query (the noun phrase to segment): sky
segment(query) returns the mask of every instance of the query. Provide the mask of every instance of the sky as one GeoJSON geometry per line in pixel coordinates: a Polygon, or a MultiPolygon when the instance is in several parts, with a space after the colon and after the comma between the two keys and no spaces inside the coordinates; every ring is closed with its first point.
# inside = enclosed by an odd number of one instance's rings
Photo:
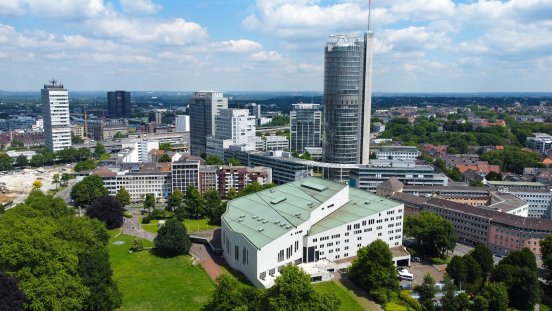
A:
{"type": "MultiPolygon", "coordinates": [[[[324,47],[330,34],[361,34],[367,28],[368,0],[75,0],[0,0],[0,91],[37,91],[53,76],[70,90],[188,91],[199,90],[244,91],[323,91],[324,47]]],[[[372,0],[371,29],[374,33],[373,91],[381,92],[552,92],[552,0],[512,0],[506,1],[462,0],[372,0]]]]}

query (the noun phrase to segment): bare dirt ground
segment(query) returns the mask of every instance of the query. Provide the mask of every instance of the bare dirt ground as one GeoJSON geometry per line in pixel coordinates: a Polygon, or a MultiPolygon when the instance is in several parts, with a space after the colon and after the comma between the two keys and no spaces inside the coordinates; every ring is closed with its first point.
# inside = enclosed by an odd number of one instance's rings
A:
{"type": "Polygon", "coordinates": [[[53,175],[57,173],[61,175],[63,173],[70,173],[73,171],[70,167],[62,166],[54,166],[56,167],[28,168],[8,172],[6,175],[0,175],[0,186],[5,186],[6,190],[4,193],[0,193],[0,199],[3,197],[8,200],[13,200],[15,204],[22,202],[25,199],[32,189],[33,185],[31,184],[36,180],[41,180],[43,184],[42,189],[43,191],[47,191],[56,187],[52,183],[53,175]]]}

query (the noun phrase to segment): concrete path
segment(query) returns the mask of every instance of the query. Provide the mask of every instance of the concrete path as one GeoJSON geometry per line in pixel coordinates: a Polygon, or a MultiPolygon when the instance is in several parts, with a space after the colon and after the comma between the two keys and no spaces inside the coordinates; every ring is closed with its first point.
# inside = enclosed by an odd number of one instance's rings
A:
{"type": "Polygon", "coordinates": [[[123,234],[139,237],[150,241],[153,241],[156,235],[154,233],[148,232],[144,230],[140,227],[138,213],[134,212],[133,211],[132,218],[124,218],[124,224],[123,222],[122,230],[123,234]]]}
{"type": "Polygon", "coordinates": [[[220,260],[210,250],[206,245],[202,244],[198,244],[194,243],[189,251],[190,255],[194,256],[195,258],[199,259],[200,263],[205,270],[212,279],[216,280],[218,276],[222,273],[222,271],[218,262],[220,260]]]}

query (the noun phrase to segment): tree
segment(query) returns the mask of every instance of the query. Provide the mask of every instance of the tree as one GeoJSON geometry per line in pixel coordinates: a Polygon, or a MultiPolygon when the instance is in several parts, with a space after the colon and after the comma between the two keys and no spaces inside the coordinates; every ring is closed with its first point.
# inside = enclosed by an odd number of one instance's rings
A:
{"type": "Polygon", "coordinates": [[[472,306],[470,310],[473,311],[488,311],[489,309],[489,302],[484,296],[478,295],[474,297],[472,306]]]}
{"type": "Polygon", "coordinates": [[[166,154],[164,154],[160,157],[158,161],[161,162],[171,162],[172,159],[171,158],[168,154],[164,153],[166,154]]]}
{"type": "Polygon", "coordinates": [[[308,160],[312,160],[312,155],[307,151],[305,151],[300,157],[301,159],[308,160]]]}
{"type": "Polygon", "coordinates": [[[470,293],[474,293],[478,291],[481,285],[483,273],[480,265],[474,258],[469,255],[466,255],[462,257],[463,262],[464,261],[467,268],[467,273],[466,288],[470,293]]]}
{"type": "Polygon", "coordinates": [[[72,144],[80,144],[84,143],[84,141],[82,137],[78,136],[76,136],[72,135],[71,138],[72,144]]]}
{"type": "Polygon", "coordinates": [[[155,209],[155,198],[154,194],[149,193],[145,195],[145,199],[143,202],[143,207],[146,209],[151,213],[151,209],[155,209]]]}
{"type": "Polygon", "coordinates": [[[489,248],[486,246],[482,244],[477,244],[473,250],[469,253],[470,256],[474,258],[476,262],[480,265],[482,271],[485,275],[489,275],[494,265],[493,257],[491,252],[489,248]]]}
{"type": "Polygon", "coordinates": [[[533,310],[535,304],[540,302],[542,292],[538,278],[537,272],[526,267],[523,267],[518,269],[513,280],[513,283],[509,285],[508,293],[511,306],[521,310],[533,310]]]}
{"type": "Polygon", "coordinates": [[[185,204],[188,215],[195,215],[197,219],[199,216],[203,211],[203,201],[200,194],[198,190],[193,184],[189,184],[186,190],[186,191],[184,199],[185,204]]]}
{"type": "Polygon", "coordinates": [[[485,179],[489,181],[502,181],[502,174],[492,171],[490,172],[485,177],[485,179]]]}
{"type": "Polygon", "coordinates": [[[86,176],[83,180],[75,184],[71,190],[70,196],[77,206],[86,206],[90,204],[97,198],[104,195],[108,195],[108,190],[104,186],[102,178],[96,175],[89,175],[91,176],[86,176]]]}
{"type": "Polygon", "coordinates": [[[230,187],[226,194],[226,198],[227,200],[231,200],[235,199],[238,195],[238,194],[235,188],[234,187],[230,187]]]}
{"type": "Polygon", "coordinates": [[[209,165],[224,165],[224,161],[219,157],[215,155],[208,155],[206,158],[206,164],[209,165]]]}
{"type": "Polygon", "coordinates": [[[462,257],[458,256],[451,257],[452,258],[447,266],[446,271],[450,277],[456,285],[460,285],[466,282],[468,275],[468,268],[465,262],[462,257]]]}
{"type": "Polygon", "coordinates": [[[398,289],[399,284],[395,267],[392,260],[392,256],[388,244],[378,239],[367,246],[360,248],[357,253],[357,257],[353,262],[349,269],[349,277],[357,284],[372,294],[376,291],[381,289],[390,290],[394,290],[398,289]]]}
{"type": "Polygon", "coordinates": [[[110,230],[112,229],[119,228],[123,225],[123,214],[124,210],[118,200],[113,197],[108,195],[104,195],[95,199],[91,205],[87,207],[86,212],[86,216],[97,219],[101,221],[105,224],[106,228],[110,230]]]}
{"type": "Polygon", "coordinates": [[[86,147],[81,147],[77,149],[77,157],[80,161],[91,158],[92,156],[90,149],[86,147]]]}
{"type": "Polygon", "coordinates": [[[293,265],[288,265],[282,267],[280,276],[275,279],[275,284],[266,291],[264,306],[265,305],[267,310],[298,310],[313,311],[318,310],[325,311],[338,310],[341,303],[334,293],[323,294],[319,294],[312,285],[310,276],[297,266],[293,265]]]}
{"type": "Polygon", "coordinates": [[[427,272],[424,276],[422,284],[415,287],[414,289],[420,296],[420,301],[426,310],[434,310],[433,301],[434,297],[437,292],[437,288],[435,286],[435,281],[432,276],[427,272]]]}
{"type": "Polygon", "coordinates": [[[97,166],[97,164],[95,160],[91,159],[87,159],[85,160],[80,162],[75,165],[74,169],[77,173],[78,172],[86,170],[91,170],[96,168],[97,166]]]}
{"type": "Polygon", "coordinates": [[[115,196],[115,199],[117,199],[123,208],[131,203],[131,199],[129,194],[127,190],[123,187],[120,187],[117,192],[115,196]]]}
{"type": "Polygon", "coordinates": [[[71,175],[67,173],[62,173],[61,178],[62,185],[65,185],[66,186],[68,182],[71,178],[71,175]]]}
{"type": "Polygon", "coordinates": [[[514,147],[506,147],[506,149],[489,151],[481,155],[480,160],[489,162],[489,164],[500,165],[503,172],[512,172],[518,174],[522,174],[525,167],[541,167],[540,160],[540,156],[536,153],[524,150],[514,147]]]}
{"type": "Polygon", "coordinates": [[[13,139],[10,144],[10,147],[13,149],[20,149],[24,148],[24,143],[22,141],[15,139],[13,139]]]}
{"type": "Polygon", "coordinates": [[[116,132],[113,137],[113,138],[118,139],[126,138],[129,135],[126,135],[120,132],[116,132]]]}
{"type": "Polygon", "coordinates": [[[138,238],[134,238],[132,242],[132,247],[131,245],[130,251],[135,252],[139,252],[145,249],[144,248],[144,247],[142,239],[138,238]]]}
{"type": "Polygon", "coordinates": [[[429,211],[423,211],[417,215],[407,216],[404,225],[404,233],[408,236],[416,238],[419,250],[426,254],[434,256],[444,257],[445,253],[454,249],[457,239],[456,233],[452,224],[437,214],[429,211]]]}
{"type": "MultiPolygon", "coordinates": [[[[34,167],[39,167],[44,165],[45,163],[45,158],[43,154],[38,153],[38,154],[33,155],[30,161],[30,165],[34,167]]],[[[1,163],[0,165],[1,167],[1,163]]]]}
{"type": "Polygon", "coordinates": [[[32,182],[33,189],[39,189],[43,186],[43,182],[41,180],[37,179],[38,180],[33,181],[33,184],[32,182]]]}
{"type": "Polygon", "coordinates": [[[491,282],[487,283],[483,289],[483,297],[488,301],[489,307],[489,311],[505,311],[508,307],[509,300],[507,291],[506,286],[502,283],[497,283],[491,282]]]}
{"type": "Polygon", "coordinates": [[[519,251],[513,251],[500,261],[501,265],[507,264],[521,268],[525,267],[532,271],[537,271],[537,265],[536,258],[533,252],[528,248],[524,248],[519,251]]]}
{"type": "Polygon", "coordinates": [[[472,180],[469,182],[469,186],[476,187],[484,187],[485,185],[482,181],[478,180],[472,180]]]}
{"type": "Polygon", "coordinates": [[[188,253],[191,246],[191,242],[185,228],[181,222],[170,218],[159,230],[157,235],[154,240],[155,253],[163,257],[173,257],[179,255],[188,253]]]}
{"type": "Polygon", "coordinates": [[[13,169],[13,161],[11,157],[8,154],[4,153],[0,153],[0,171],[8,171],[13,169]]]}
{"type": "Polygon", "coordinates": [[[24,167],[29,165],[29,162],[26,156],[22,155],[20,155],[16,158],[15,165],[19,167],[24,167]]]}
{"type": "Polygon", "coordinates": [[[545,276],[549,283],[552,283],[552,235],[548,235],[544,240],[540,241],[541,252],[542,262],[543,260],[543,265],[546,269],[546,276],[545,276]]]}
{"type": "Polygon", "coordinates": [[[175,216],[178,221],[184,221],[186,219],[186,215],[185,208],[182,206],[178,206],[180,207],[175,208],[174,213],[175,216]]]}
{"type": "Polygon", "coordinates": [[[100,156],[106,153],[106,151],[105,146],[99,142],[97,142],[95,146],[95,154],[97,158],[102,157],[100,156]]]}
{"type": "Polygon", "coordinates": [[[57,187],[60,182],[60,177],[59,173],[57,173],[53,175],[52,182],[55,186],[56,184],[56,190],[57,188],[57,187]]]}
{"type": "Polygon", "coordinates": [[[173,149],[169,143],[160,143],[159,145],[159,149],[161,150],[168,151],[173,151],[173,149]]]}
{"type": "Polygon", "coordinates": [[[183,199],[183,195],[180,189],[175,187],[174,191],[168,196],[167,203],[167,207],[168,211],[175,210],[182,205],[183,199]]]}
{"type": "MultiPolygon", "coordinates": [[[[231,275],[223,273],[217,279],[217,285],[210,304],[207,309],[214,311],[230,311],[237,310],[237,308],[245,306],[249,307],[248,310],[254,310],[257,308],[251,308],[253,304],[258,304],[258,299],[250,299],[247,291],[247,287],[245,287],[236,279],[231,275]]],[[[259,292],[261,291],[254,288],[250,288],[255,292],[259,292]]]]}
{"type": "Polygon", "coordinates": [[[240,166],[241,164],[240,160],[237,159],[232,157],[232,158],[227,159],[228,166],[229,165],[236,166],[240,166]]]}
{"type": "Polygon", "coordinates": [[[220,225],[221,221],[221,217],[225,210],[225,204],[222,204],[218,191],[211,189],[205,193],[203,198],[205,202],[205,206],[206,212],[209,218],[209,222],[212,224],[220,225]]]}
{"type": "Polygon", "coordinates": [[[4,274],[0,271],[0,310],[11,311],[23,311],[24,296],[22,292],[21,292],[17,283],[17,279],[4,274]]]}

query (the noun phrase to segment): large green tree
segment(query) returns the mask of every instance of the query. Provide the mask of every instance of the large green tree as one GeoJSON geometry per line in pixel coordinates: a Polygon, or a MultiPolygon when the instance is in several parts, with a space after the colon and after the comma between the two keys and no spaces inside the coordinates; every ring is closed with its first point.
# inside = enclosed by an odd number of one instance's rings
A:
{"type": "Polygon", "coordinates": [[[123,187],[120,187],[117,191],[115,197],[119,202],[123,208],[131,203],[131,200],[130,195],[127,190],[123,187]]]}
{"type": "Polygon", "coordinates": [[[224,165],[224,161],[219,157],[215,155],[208,155],[206,158],[206,164],[209,165],[224,165]]]}
{"type": "Polygon", "coordinates": [[[145,195],[145,199],[143,202],[143,207],[149,211],[147,212],[151,212],[152,209],[155,209],[155,198],[154,194],[149,193],[145,195]]]}
{"type": "Polygon", "coordinates": [[[0,153],[0,171],[8,171],[13,169],[13,161],[11,157],[8,154],[4,153],[0,153]]]}
{"type": "Polygon", "coordinates": [[[552,235],[548,235],[545,239],[540,242],[541,251],[541,255],[543,263],[543,265],[546,269],[546,278],[548,282],[552,282],[552,235]]]}
{"type": "Polygon", "coordinates": [[[186,229],[182,223],[173,219],[169,219],[159,230],[157,235],[154,240],[155,253],[163,257],[172,257],[188,253],[191,246],[191,242],[186,230],[186,229]]]}
{"type": "Polygon", "coordinates": [[[225,208],[222,202],[218,191],[212,189],[207,191],[206,191],[203,197],[205,204],[205,209],[207,214],[209,218],[210,223],[220,225],[221,221],[220,219],[225,210],[225,208]]]}
{"type": "Polygon", "coordinates": [[[29,162],[26,156],[22,155],[20,155],[16,158],[15,165],[19,167],[24,167],[29,165],[29,162]]]}
{"type": "Polygon", "coordinates": [[[423,211],[419,214],[405,217],[404,232],[407,236],[413,236],[417,241],[419,250],[426,254],[434,256],[444,257],[447,252],[453,250],[456,245],[457,237],[452,223],[446,220],[439,215],[429,211],[423,211]]]}
{"type": "Polygon", "coordinates": [[[266,310],[294,310],[317,311],[327,311],[338,310],[341,303],[335,294],[319,294],[312,285],[310,276],[297,266],[291,265],[283,266],[280,272],[282,274],[275,280],[275,284],[267,290],[265,298],[266,300],[265,306],[266,310]]]}
{"type": "Polygon", "coordinates": [[[106,150],[104,145],[99,142],[97,142],[95,146],[94,152],[95,156],[99,158],[102,155],[106,153],[106,150]]]}
{"type": "Polygon", "coordinates": [[[83,180],[75,184],[71,190],[70,196],[74,201],[77,206],[86,206],[90,204],[97,198],[104,195],[108,195],[108,190],[104,186],[102,178],[96,175],[89,175],[91,176],[86,176],[83,180]]]}
{"type": "Polygon", "coordinates": [[[476,262],[480,265],[482,272],[486,275],[490,274],[494,265],[494,263],[492,253],[488,247],[482,244],[477,244],[473,250],[469,253],[470,256],[474,258],[476,262]]]}
{"type": "Polygon", "coordinates": [[[427,273],[424,276],[422,284],[415,287],[414,289],[420,296],[420,302],[425,310],[434,310],[433,300],[437,292],[437,288],[435,286],[435,281],[431,274],[427,273]]]}
{"type": "Polygon", "coordinates": [[[506,147],[505,149],[499,150],[489,151],[480,156],[480,160],[487,161],[491,164],[500,165],[503,172],[510,172],[518,174],[522,174],[525,167],[541,167],[540,160],[540,156],[536,153],[528,151],[513,147],[506,147]]]}
{"type": "Polygon", "coordinates": [[[487,283],[483,289],[483,297],[488,301],[489,305],[489,311],[503,311],[507,310],[509,301],[507,287],[502,283],[495,283],[491,282],[487,283]]]}
{"type": "Polygon", "coordinates": [[[170,212],[170,210],[175,210],[182,205],[183,199],[183,195],[179,188],[175,187],[174,191],[168,196],[167,203],[167,208],[170,212]]]}
{"type": "Polygon", "coordinates": [[[91,170],[96,168],[97,166],[97,164],[95,160],[91,159],[87,159],[77,163],[74,168],[75,171],[78,172],[86,170],[91,170]]]}
{"type": "Polygon", "coordinates": [[[353,262],[349,269],[349,277],[359,286],[372,293],[382,289],[389,290],[397,290],[399,285],[396,269],[394,265],[389,247],[386,243],[378,239],[367,246],[360,248],[357,253],[357,257],[353,262]]]}
{"type": "Polygon", "coordinates": [[[466,282],[468,277],[468,268],[466,265],[466,263],[461,256],[454,256],[452,258],[447,266],[446,271],[450,277],[453,281],[455,285],[460,285],[466,282]]]}
{"type": "Polygon", "coordinates": [[[106,228],[110,230],[112,229],[119,228],[123,225],[123,209],[121,205],[118,200],[113,197],[108,195],[104,195],[95,199],[86,209],[86,216],[97,219],[101,221],[105,224],[106,228]]]}
{"type": "Polygon", "coordinates": [[[185,207],[187,212],[189,216],[193,216],[197,219],[204,211],[204,203],[198,190],[193,184],[189,184],[186,191],[184,198],[185,207]]]}
{"type": "Polygon", "coordinates": [[[241,283],[231,275],[222,273],[217,279],[217,285],[211,301],[206,309],[213,311],[231,311],[238,310],[245,307],[249,310],[262,310],[263,305],[261,302],[264,292],[263,290],[259,290],[253,287],[246,286],[241,283]]]}

